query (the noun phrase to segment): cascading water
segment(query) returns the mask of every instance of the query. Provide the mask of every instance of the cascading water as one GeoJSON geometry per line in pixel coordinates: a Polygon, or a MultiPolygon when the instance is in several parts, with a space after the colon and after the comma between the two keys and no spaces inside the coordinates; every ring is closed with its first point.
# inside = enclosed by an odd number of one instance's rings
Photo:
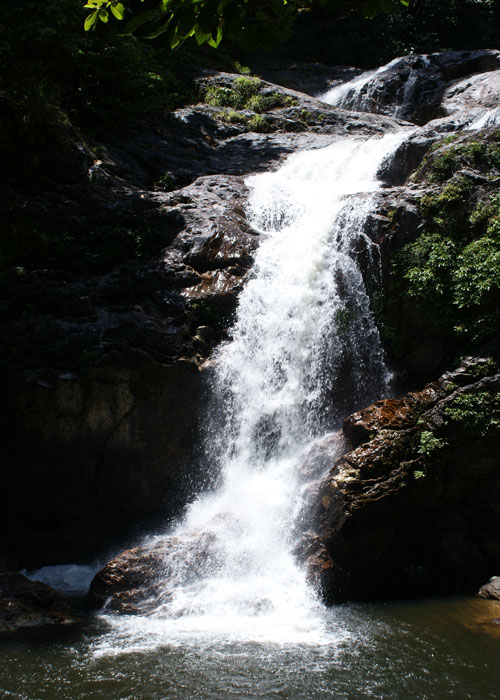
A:
{"type": "MultiPolygon", "coordinates": [[[[46,700],[138,700],[194,700],[368,698],[372,699],[498,697],[498,638],[489,622],[498,612],[485,613],[486,600],[461,597],[327,608],[318,603],[291,551],[306,524],[308,483],[332,463],[337,422],[351,410],[385,394],[389,383],[363,280],[372,285],[378,270],[377,249],[361,232],[378,187],[376,173],[382,161],[412,131],[404,128],[383,138],[341,139],[327,148],[293,156],[276,172],[250,178],[249,217],[262,234],[252,279],[242,293],[232,339],[218,353],[211,391],[211,419],[206,423],[205,464],[214,477],[213,490],[197,499],[171,534],[150,540],[152,550],[165,552],[165,573],[140,615],[105,614],[80,629],[29,640],[1,641],[0,697],[46,700]]],[[[47,567],[30,575],[77,594],[93,572],[86,567],[47,567]]],[[[496,111],[480,115],[479,109],[460,118],[473,129],[497,119],[496,111]]]]}
{"type": "Polygon", "coordinates": [[[138,644],[154,644],[152,632],[170,640],[210,638],[311,643],[323,642],[322,609],[292,553],[300,522],[302,486],[299,467],[326,431],[336,428],[339,420],[347,412],[386,393],[389,379],[356,254],[361,242],[377,265],[374,246],[362,233],[363,222],[371,208],[373,193],[380,187],[376,174],[383,160],[407,136],[404,131],[366,140],[342,139],[326,148],[295,154],[276,172],[248,178],[251,193],[247,215],[262,237],[252,278],[241,295],[232,338],[218,353],[212,388],[213,419],[207,426],[206,462],[218,475],[219,488],[194,502],[166,544],[165,581],[147,619],[108,617],[128,650],[132,631],[138,644]]]}
{"type": "Polygon", "coordinates": [[[373,70],[365,71],[352,80],[338,85],[319,95],[317,98],[329,104],[354,109],[366,110],[366,106],[363,101],[363,88],[376,77],[382,74],[397,64],[402,59],[396,58],[387,64],[373,70]]]}
{"type": "MultiPolygon", "coordinates": [[[[378,68],[378,69],[364,72],[351,81],[338,85],[317,97],[324,102],[351,110],[366,112],[377,111],[377,104],[381,102],[380,97],[380,90],[385,81],[390,80],[391,70],[406,62],[404,58],[397,58],[378,68]]],[[[405,78],[398,87],[397,96],[391,108],[386,102],[383,112],[399,119],[409,119],[413,121],[412,115],[407,110],[413,104],[418,104],[420,98],[419,91],[426,72],[432,73],[432,63],[428,56],[422,55],[418,57],[412,57],[400,75],[405,78]]]]}

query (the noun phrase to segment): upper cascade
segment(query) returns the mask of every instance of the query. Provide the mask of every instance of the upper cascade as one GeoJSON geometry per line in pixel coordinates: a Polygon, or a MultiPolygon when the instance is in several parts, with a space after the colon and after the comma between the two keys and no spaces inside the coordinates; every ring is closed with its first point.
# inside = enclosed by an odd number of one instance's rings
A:
{"type": "MultiPolygon", "coordinates": [[[[364,72],[349,82],[338,85],[318,96],[324,102],[349,109],[386,115],[421,125],[460,110],[473,110],[490,106],[491,98],[491,90],[476,91],[475,97],[468,103],[460,100],[460,90],[456,91],[454,104],[451,98],[454,86],[468,79],[469,87],[484,79],[484,75],[492,71],[500,71],[500,51],[492,50],[478,50],[476,51],[454,51],[424,55],[413,55],[397,58],[375,70],[364,72]]],[[[487,76],[486,80],[491,80],[491,76],[487,76]]]]}

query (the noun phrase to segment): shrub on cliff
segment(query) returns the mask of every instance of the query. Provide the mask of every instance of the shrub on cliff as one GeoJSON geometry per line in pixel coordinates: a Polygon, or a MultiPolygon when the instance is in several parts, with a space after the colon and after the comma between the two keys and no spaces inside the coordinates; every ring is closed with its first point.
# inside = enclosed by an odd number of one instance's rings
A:
{"type": "Polygon", "coordinates": [[[445,141],[430,152],[413,178],[423,184],[432,183],[419,204],[422,221],[418,237],[401,248],[395,256],[385,298],[385,335],[396,355],[405,356],[412,352],[417,337],[424,327],[426,333],[440,339],[444,346],[443,360],[468,352],[500,332],[500,195],[497,190],[500,179],[500,132],[493,131],[480,136],[468,136],[459,143],[445,141]]]}

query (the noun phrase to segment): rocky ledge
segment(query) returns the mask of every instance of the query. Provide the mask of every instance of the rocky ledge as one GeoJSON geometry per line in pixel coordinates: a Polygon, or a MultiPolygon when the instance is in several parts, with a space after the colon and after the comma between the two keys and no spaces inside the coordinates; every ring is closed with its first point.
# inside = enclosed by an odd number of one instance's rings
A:
{"type": "Polygon", "coordinates": [[[488,583],[483,585],[479,590],[478,595],[483,598],[487,599],[500,600],[500,576],[493,576],[488,583]]]}
{"type": "Polygon", "coordinates": [[[314,531],[307,534],[298,547],[298,555],[307,565],[310,577],[325,600],[330,603],[346,599],[378,599],[438,593],[473,592],[487,579],[500,570],[500,476],[498,470],[498,455],[500,447],[500,375],[492,373],[493,364],[491,360],[471,359],[418,392],[411,393],[401,399],[383,400],[347,418],[343,427],[354,448],[337,461],[320,487],[316,498],[314,531]]]}

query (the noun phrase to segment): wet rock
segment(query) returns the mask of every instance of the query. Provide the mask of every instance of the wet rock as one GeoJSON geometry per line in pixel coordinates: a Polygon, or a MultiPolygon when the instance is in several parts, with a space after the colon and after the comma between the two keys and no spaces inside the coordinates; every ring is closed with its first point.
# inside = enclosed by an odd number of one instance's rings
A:
{"type": "Polygon", "coordinates": [[[322,476],[326,470],[331,465],[332,461],[346,450],[349,443],[346,437],[347,433],[343,434],[339,432],[327,434],[315,442],[305,457],[299,468],[299,473],[300,477],[307,481],[322,476]]]}
{"type": "Polygon", "coordinates": [[[439,135],[435,133],[425,133],[419,132],[404,141],[396,150],[392,157],[384,162],[378,173],[378,177],[385,183],[390,186],[405,185],[410,175],[418,168],[429,149],[438,139],[439,135]]]}
{"type": "Polygon", "coordinates": [[[452,380],[455,373],[449,373],[437,382],[399,400],[382,401],[346,420],[346,428],[356,447],[337,461],[317,491],[314,529],[302,542],[299,555],[308,562],[309,574],[328,603],[344,599],[375,599],[450,592],[470,592],[500,567],[500,545],[497,534],[500,530],[500,477],[496,455],[500,446],[500,431],[496,428],[493,416],[500,376],[496,375],[479,379],[485,362],[469,360],[456,371],[456,378],[463,382],[465,374],[470,373],[470,383],[459,385],[452,380]],[[459,408],[471,401],[485,401],[483,412],[492,414],[483,421],[468,421],[459,408]]]}
{"type": "Polygon", "coordinates": [[[78,617],[67,601],[47,585],[38,581],[32,581],[19,573],[0,573],[0,634],[11,633],[21,629],[45,625],[68,625],[78,623],[78,617]]]}
{"type": "Polygon", "coordinates": [[[96,575],[91,584],[88,595],[88,603],[94,607],[103,607],[107,610],[125,614],[141,614],[168,602],[171,590],[176,587],[192,583],[217,562],[217,553],[213,532],[187,532],[180,537],[173,536],[159,538],[155,541],[121,553],[102,568],[96,575]]]}
{"type": "Polygon", "coordinates": [[[377,71],[369,81],[358,91],[354,91],[343,100],[342,105],[347,108],[388,115],[421,125],[450,112],[442,106],[443,97],[451,110],[452,104],[453,84],[463,78],[472,74],[498,70],[500,66],[500,51],[479,50],[477,51],[453,51],[423,56],[407,56],[393,60],[383,71],[377,71]],[[447,88],[451,93],[444,97],[447,88]]]}
{"type": "Polygon", "coordinates": [[[483,598],[498,600],[500,600],[500,577],[495,576],[490,579],[488,583],[483,585],[479,590],[478,595],[483,598]]]}
{"type": "Polygon", "coordinates": [[[208,176],[196,180],[192,185],[165,199],[164,210],[170,214],[174,209],[184,222],[183,227],[164,254],[164,263],[175,272],[176,278],[184,280],[184,288],[181,292],[182,298],[190,303],[203,304],[217,313],[222,308],[234,308],[237,296],[244,284],[245,276],[253,261],[253,257],[260,238],[247,221],[244,207],[247,197],[247,189],[241,178],[222,176],[208,176]]]}
{"type": "Polygon", "coordinates": [[[97,573],[91,584],[88,595],[89,604],[94,607],[101,607],[107,603],[107,608],[116,611],[129,613],[138,613],[144,600],[159,592],[157,580],[164,567],[165,551],[165,543],[157,543],[149,547],[139,547],[125,551],[111,561],[97,573]]]}
{"type": "Polygon", "coordinates": [[[439,383],[429,384],[422,392],[414,392],[401,399],[386,399],[379,401],[365,409],[353,414],[344,420],[343,431],[355,448],[368,441],[379,431],[393,429],[400,430],[411,427],[415,420],[415,416],[434,403],[437,398],[444,395],[444,391],[439,383]]]}
{"type": "Polygon", "coordinates": [[[492,72],[474,74],[453,83],[447,88],[443,96],[442,103],[442,110],[447,116],[459,112],[468,112],[471,116],[487,109],[493,109],[498,107],[498,95],[500,91],[500,65],[498,69],[492,72]]]}

